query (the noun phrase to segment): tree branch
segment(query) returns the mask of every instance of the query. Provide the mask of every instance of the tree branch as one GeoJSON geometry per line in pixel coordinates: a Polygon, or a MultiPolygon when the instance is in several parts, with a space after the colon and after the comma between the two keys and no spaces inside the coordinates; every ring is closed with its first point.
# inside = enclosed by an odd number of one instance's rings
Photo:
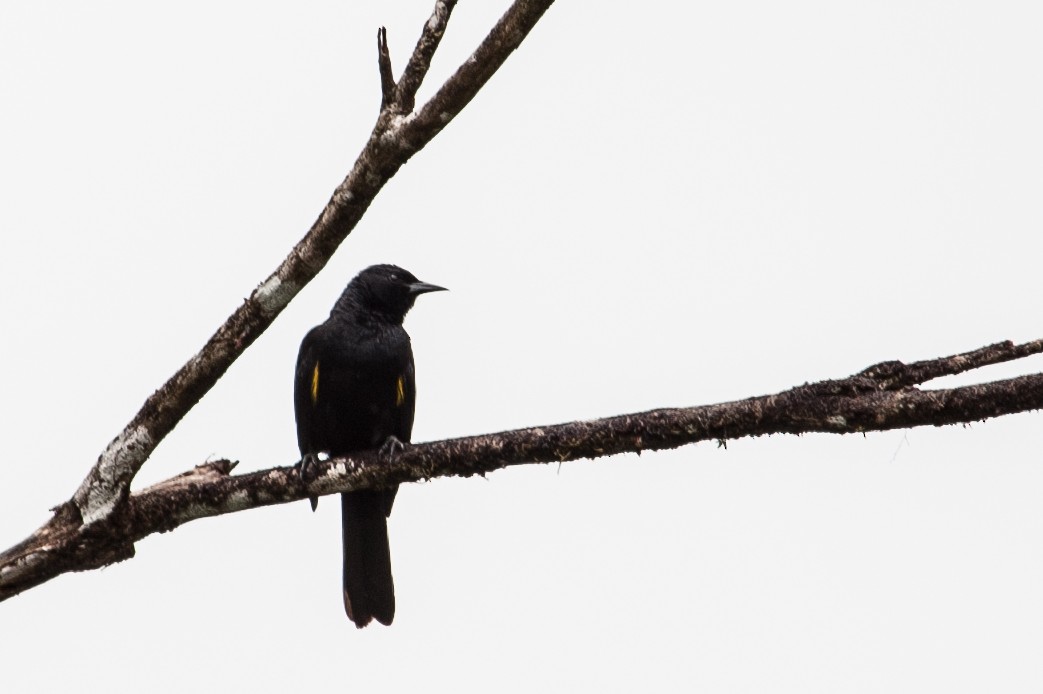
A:
{"type": "MultiPolygon", "coordinates": [[[[377,194],[403,164],[441,130],[449,119],[443,120],[435,127],[402,129],[402,117],[397,105],[389,103],[391,71],[385,31],[378,34],[378,65],[381,73],[383,106],[363,151],[313,226],[276,269],[225,322],[200,350],[148,399],[124,430],[108,445],[71,499],[75,512],[87,526],[110,517],[127,499],[131,482],[154,449],[227,370],[239,355],[262,334],[294,296],[322,269],[343,240],[352,231],[377,194]]],[[[456,95],[441,111],[455,115],[466,105],[534,26],[535,21],[554,0],[517,0],[504,16],[532,16],[534,6],[542,8],[530,22],[514,26],[509,44],[497,38],[490,49],[480,49],[465,67],[477,59],[483,62],[479,70],[460,68],[439,91],[456,95]]],[[[426,73],[454,3],[438,0],[395,95],[414,94],[426,73]]],[[[501,33],[502,18],[482,45],[501,33]]]]}
{"type": "Polygon", "coordinates": [[[521,43],[553,2],[545,0],[517,0],[501,18],[468,60],[463,63],[454,74],[419,111],[411,126],[416,136],[426,142],[454,118],[470,101],[507,58],[521,43]]]}
{"type": "Polygon", "coordinates": [[[85,527],[71,502],[59,507],[51,521],[23,542],[0,555],[0,601],[64,573],[96,568],[134,556],[134,542],[151,534],[168,531],[192,520],[316,496],[440,477],[481,475],[513,465],[599,458],[620,453],[670,449],[706,440],[724,440],[781,433],[851,433],[970,422],[1043,407],[1043,373],[951,389],[923,390],[914,387],[938,376],[962,373],[983,366],[1043,352],[1043,339],[1018,345],[1006,341],[965,353],[906,365],[896,361],[879,363],[847,378],[807,384],[780,393],[707,406],[666,409],[408,446],[390,462],[373,451],[321,463],[316,477],[305,484],[294,467],[280,467],[242,475],[230,475],[234,463],[218,460],[136,493],[104,521],[85,527]]]}
{"type": "Polygon", "coordinates": [[[870,368],[862,374],[878,381],[888,389],[925,383],[939,377],[958,374],[985,366],[1013,360],[1043,352],[1043,341],[1038,340],[1016,345],[1009,341],[998,343],[968,352],[941,359],[927,360],[905,365],[900,362],[886,362],[870,368]]]}
{"type": "Polygon", "coordinates": [[[381,102],[381,112],[395,102],[395,84],[387,39],[386,27],[380,27],[377,36],[378,58],[378,68],[380,76],[382,97],[381,102]]]}
{"type": "Polygon", "coordinates": [[[449,18],[458,0],[444,0],[437,3],[405,68],[396,89],[396,101],[401,113],[411,113],[415,105],[415,96],[429,69],[432,59],[445,31],[449,18]]]}

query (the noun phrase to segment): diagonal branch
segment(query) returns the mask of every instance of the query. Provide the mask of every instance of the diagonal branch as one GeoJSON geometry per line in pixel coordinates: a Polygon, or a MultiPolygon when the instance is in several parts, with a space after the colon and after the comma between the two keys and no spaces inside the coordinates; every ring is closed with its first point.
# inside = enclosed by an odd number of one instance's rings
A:
{"type": "Polygon", "coordinates": [[[428,72],[434,54],[443,36],[451,14],[458,0],[445,0],[437,2],[431,15],[397,85],[396,100],[400,113],[411,113],[415,105],[416,94],[428,72]]]}
{"type": "Polygon", "coordinates": [[[66,572],[93,569],[134,556],[134,542],[153,533],[168,531],[192,520],[316,496],[440,477],[482,475],[508,466],[595,458],[629,452],[670,449],[710,439],[719,441],[770,434],[822,432],[840,434],[971,422],[1043,407],[1043,373],[958,388],[927,390],[910,387],[938,376],[965,372],[983,365],[1043,352],[1043,339],[1019,345],[1003,342],[962,354],[909,364],[886,361],[847,378],[808,384],[775,394],[701,407],[674,408],[413,445],[388,462],[375,451],[321,463],[318,476],[305,484],[292,466],[239,475],[230,475],[234,463],[219,460],[134,494],[116,513],[84,530],[71,503],[60,506],[52,520],[28,539],[0,555],[0,601],[66,572]]]}
{"type": "MultiPolygon", "coordinates": [[[[422,134],[402,132],[400,117],[387,102],[391,70],[385,34],[382,30],[378,39],[378,57],[385,103],[367,143],[352,168],[310,230],[271,274],[211,337],[203,347],[146,401],[134,418],[106,448],[72,497],[74,509],[86,526],[106,519],[127,499],[132,480],[152,452],[233,363],[237,357],[258,338],[296,294],[325,266],[331,256],[357,224],[379,191],[407,160],[429,142],[445,123],[422,134]]],[[[497,42],[502,49],[482,51],[484,64],[479,72],[459,70],[442,88],[453,85],[449,92],[460,95],[446,106],[453,114],[458,113],[491,76],[535,24],[535,19],[515,31],[510,45],[497,42]],[[466,80],[477,80],[468,85],[459,84],[466,80]]],[[[453,3],[439,0],[406,71],[408,80],[399,88],[419,86],[448,18],[453,3]]],[[[554,0],[517,0],[505,16],[528,12],[532,6],[548,7],[554,0]]],[[[498,23],[490,37],[500,31],[498,23]]]]}
{"type": "Polygon", "coordinates": [[[501,18],[472,55],[420,110],[412,126],[417,131],[430,133],[430,137],[456,116],[521,43],[553,2],[545,0],[527,0],[515,2],[501,18]]]}

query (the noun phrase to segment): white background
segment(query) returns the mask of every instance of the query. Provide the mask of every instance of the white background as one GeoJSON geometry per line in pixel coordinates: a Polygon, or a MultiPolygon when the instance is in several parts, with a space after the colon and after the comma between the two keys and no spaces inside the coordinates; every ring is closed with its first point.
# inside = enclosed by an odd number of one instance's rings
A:
{"type": "MultiPolygon", "coordinates": [[[[414,440],[421,441],[670,406],[722,402],[852,373],[879,361],[948,355],[1004,339],[1038,339],[1043,124],[1041,15],[1037,2],[574,2],[559,1],[463,114],[395,176],[328,266],[162,444],[140,475],[138,486],[174,475],[213,456],[238,459],[244,471],[296,461],[291,391],[297,345],[360,268],[390,261],[452,291],[422,298],[409,319],[420,386],[414,440]]],[[[96,572],[63,576],[0,605],[0,664],[5,691],[537,691],[878,692],[1041,690],[1043,516],[1038,413],[964,426],[848,436],[769,437],[654,454],[517,469],[481,479],[443,479],[402,489],[390,524],[399,611],[393,626],[356,630],[341,611],[338,503],[296,504],[201,521],[138,543],[136,559],[96,572]]],[[[48,508],[68,498],[104,446],[305,233],[365,142],[380,102],[374,35],[385,24],[399,71],[431,10],[431,0],[283,3],[6,2],[0,9],[0,428],[0,545],[15,544],[46,519],[48,508]]],[[[463,62],[508,3],[460,2],[421,98],[463,62]]],[[[933,384],[966,383],[1043,368],[1039,358],[933,384]]]]}

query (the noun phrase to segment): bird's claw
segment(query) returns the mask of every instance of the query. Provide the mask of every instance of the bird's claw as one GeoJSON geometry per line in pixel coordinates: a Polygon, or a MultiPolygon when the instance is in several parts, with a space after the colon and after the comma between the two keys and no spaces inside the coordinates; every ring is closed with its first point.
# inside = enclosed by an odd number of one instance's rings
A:
{"type": "Polygon", "coordinates": [[[320,461],[317,453],[310,452],[303,455],[296,467],[301,480],[307,484],[314,480],[318,475],[318,466],[320,461]]]}
{"type": "Polygon", "coordinates": [[[385,458],[390,462],[396,452],[400,452],[405,450],[406,444],[393,435],[389,435],[381,446],[379,450],[380,455],[385,458]]]}
{"type": "MultiPolygon", "coordinates": [[[[302,483],[307,484],[314,480],[318,475],[319,456],[315,452],[310,452],[303,455],[296,467],[302,483]]],[[[310,505],[313,512],[317,509],[318,500],[318,496],[309,496],[310,505]]]]}

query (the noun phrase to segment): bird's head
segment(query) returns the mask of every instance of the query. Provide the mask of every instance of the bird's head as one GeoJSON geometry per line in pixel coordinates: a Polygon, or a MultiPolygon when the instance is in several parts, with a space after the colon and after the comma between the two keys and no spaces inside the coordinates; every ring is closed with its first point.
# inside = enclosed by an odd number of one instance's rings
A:
{"type": "Polygon", "coordinates": [[[333,312],[348,311],[358,308],[382,314],[393,321],[401,322],[420,294],[437,291],[445,291],[443,287],[419,281],[413,274],[395,265],[383,264],[369,267],[358,274],[348,285],[334,307],[333,312]]]}

